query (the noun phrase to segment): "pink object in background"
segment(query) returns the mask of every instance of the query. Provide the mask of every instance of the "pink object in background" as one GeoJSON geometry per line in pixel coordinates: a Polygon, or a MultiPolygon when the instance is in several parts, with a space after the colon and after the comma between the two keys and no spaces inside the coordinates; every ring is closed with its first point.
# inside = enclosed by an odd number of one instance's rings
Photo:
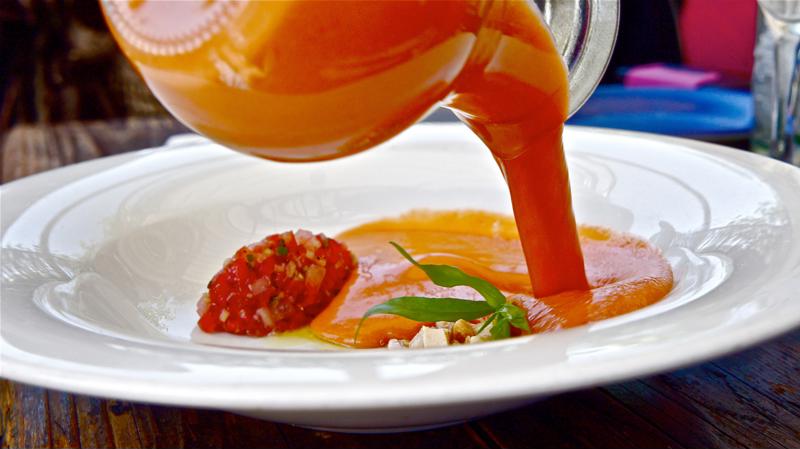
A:
{"type": "Polygon", "coordinates": [[[749,86],[752,69],[756,30],[757,5],[756,0],[684,0],[678,24],[683,62],[686,66],[721,72],[723,79],[723,83],[736,86],[749,86]]]}
{"type": "Polygon", "coordinates": [[[721,77],[719,73],[701,70],[688,69],[677,67],[673,67],[657,63],[653,64],[642,65],[632,68],[625,73],[623,84],[627,87],[666,87],[688,89],[696,89],[705,85],[713,84],[719,81],[721,77]]]}

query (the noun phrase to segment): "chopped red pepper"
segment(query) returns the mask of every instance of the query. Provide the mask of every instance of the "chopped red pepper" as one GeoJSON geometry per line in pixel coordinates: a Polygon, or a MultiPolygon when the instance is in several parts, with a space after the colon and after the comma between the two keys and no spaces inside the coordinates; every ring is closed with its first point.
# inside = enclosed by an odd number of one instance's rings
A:
{"type": "Polygon", "coordinates": [[[307,324],[328,305],[345,284],[356,265],[355,259],[346,246],[321,234],[315,235],[308,231],[301,231],[270,235],[261,241],[241,248],[208,283],[208,293],[203,295],[198,305],[199,320],[198,325],[204,332],[227,332],[235,334],[254,336],[264,336],[273,331],[281,332],[298,328],[307,324]]]}

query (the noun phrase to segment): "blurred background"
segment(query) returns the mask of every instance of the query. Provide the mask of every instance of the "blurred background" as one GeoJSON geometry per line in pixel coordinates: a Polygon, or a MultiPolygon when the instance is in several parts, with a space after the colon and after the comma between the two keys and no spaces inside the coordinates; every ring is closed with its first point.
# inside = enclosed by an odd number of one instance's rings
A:
{"type": "MultiPolygon", "coordinates": [[[[756,109],[750,92],[758,30],[758,8],[755,0],[621,0],[621,26],[615,52],[601,86],[582,110],[572,118],[571,123],[655,132],[697,138],[747,149],[754,129],[756,109]]],[[[167,135],[183,130],[156,101],[123,56],[108,31],[97,2],[92,0],[1,0],[0,5],[0,135],[4,164],[10,163],[5,153],[16,128],[28,132],[36,126],[115,120],[120,121],[159,120],[163,129],[152,136],[153,144],[167,135]]],[[[437,121],[454,119],[448,111],[438,111],[427,119],[437,121]]],[[[121,136],[117,145],[126,145],[121,136]]]]}

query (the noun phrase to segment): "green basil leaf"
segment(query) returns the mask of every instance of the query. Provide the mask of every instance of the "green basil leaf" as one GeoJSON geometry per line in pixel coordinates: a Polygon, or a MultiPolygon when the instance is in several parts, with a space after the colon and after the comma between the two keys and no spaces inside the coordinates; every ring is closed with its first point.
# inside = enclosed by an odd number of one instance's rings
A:
{"type": "Polygon", "coordinates": [[[489,282],[483,279],[469,275],[456,267],[448,265],[422,264],[418,263],[409,253],[398,244],[394,242],[390,242],[407,260],[424,271],[434,284],[444,287],[467,286],[472,288],[483,296],[492,309],[496,309],[503,305],[506,301],[505,296],[493,285],[489,282]]]}
{"type": "Polygon", "coordinates": [[[498,313],[498,317],[495,321],[490,331],[493,340],[505,339],[510,337],[510,329],[509,320],[504,316],[498,313]]]}
{"type": "Polygon", "coordinates": [[[401,316],[418,322],[455,321],[459,319],[472,320],[485,316],[495,311],[487,302],[453,298],[433,298],[410,296],[405,296],[391,299],[381,304],[376,305],[367,310],[358,324],[354,338],[355,343],[364,320],[370,316],[378,314],[388,314],[401,316]]]}
{"type": "Polygon", "coordinates": [[[417,321],[423,322],[446,321],[454,322],[459,319],[472,320],[488,315],[494,311],[486,302],[454,298],[434,298],[410,296],[404,296],[391,299],[383,303],[372,307],[364,314],[364,318],[377,314],[390,314],[397,315],[417,321]]]}
{"type": "Polygon", "coordinates": [[[528,323],[526,311],[519,307],[510,303],[506,303],[498,309],[498,313],[505,317],[513,327],[514,327],[527,332],[531,332],[528,323]]]}

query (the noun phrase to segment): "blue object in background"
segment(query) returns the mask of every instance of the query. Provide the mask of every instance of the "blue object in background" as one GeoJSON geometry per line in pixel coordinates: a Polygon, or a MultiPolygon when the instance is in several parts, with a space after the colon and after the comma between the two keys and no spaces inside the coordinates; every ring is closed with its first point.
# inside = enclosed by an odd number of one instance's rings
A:
{"type": "Polygon", "coordinates": [[[717,141],[747,139],[754,125],[754,110],[750,93],[743,91],[718,88],[705,88],[694,90],[667,88],[627,88],[621,85],[601,85],[583,107],[567,122],[568,124],[632,130],[717,141]]]}

